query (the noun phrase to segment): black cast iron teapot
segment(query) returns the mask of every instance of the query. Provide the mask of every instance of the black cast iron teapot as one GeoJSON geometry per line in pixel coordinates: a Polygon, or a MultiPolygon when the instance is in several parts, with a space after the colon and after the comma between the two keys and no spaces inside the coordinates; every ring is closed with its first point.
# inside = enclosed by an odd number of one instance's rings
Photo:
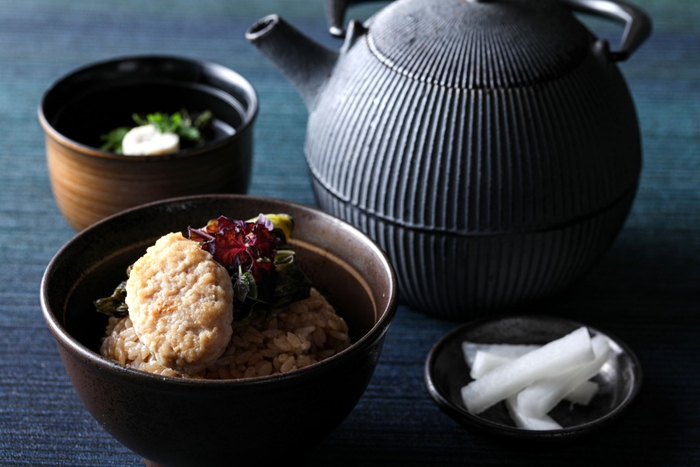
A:
{"type": "Polygon", "coordinates": [[[346,37],[340,52],[318,45],[273,14],[250,27],[246,37],[266,54],[296,86],[309,110],[305,153],[320,207],[362,228],[386,251],[397,271],[402,301],[431,314],[466,320],[481,312],[528,302],[559,290],[587,271],[612,244],[631,208],[641,169],[641,144],[636,114],[628,88],[615,62],[624,60],[650,35],[651,23],[641,10],[624,2],[607,0],[396,0],[363,24],[351,20],[346,32],[342,24],[348,0],[328,1],[331,33],[346,37]],[[574,17],[572,11],[588,12],[626,24],[619,50],[613,51],[574,17]]]}

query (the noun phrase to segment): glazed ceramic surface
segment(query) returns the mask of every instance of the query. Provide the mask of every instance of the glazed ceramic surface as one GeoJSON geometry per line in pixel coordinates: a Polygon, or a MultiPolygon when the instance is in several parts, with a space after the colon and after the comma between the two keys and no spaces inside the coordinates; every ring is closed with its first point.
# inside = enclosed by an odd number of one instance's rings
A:
{"type": "Polygon", "coordinates": [[[209,193],[246,193],[252,168],[252,128],[258,109],[257,97],[253,88],[243,77],[231,70],[215,63],[170,57],[128,57],[91,65],[73,72],[57,81],[45,94],[39,108],[39,118],[46,135],[46,156],[54,197],[64,216],[76,230],[80,230],[105,217],[134,206],[170,197],[209,193]],[[212,140],[204,145],[165,155],[149,156],[128,156],[100,150],[100,136],[118,127],[134,125],[132,113],[143,115],[156,112],[174,113],[184,108],[191,112],[211,111],[214,115],[212,140]]]}
{"type": "Polygon", "coordinates": [[[396,311],[397,293],[392,267],[380,249],[357,229],[318,210],[278,200],[231,195],[177,198],[133,209],[100,222],[80,233],[58,252],[46,270],[41,288],[41,302],[45,320],[54,336],[68,375],[83,403],[100,425],[120,442],[153,463],[163,466],[219,466],[244,462],[265,465],[277,460],[302,459],[304,454],[337,427],[353,408],[368,384],[378,360],[386,332],[396,311]],[[200,226],[221,214],[245,220],[261,213],[286,212],[296,220],[291,242],[305,273],[348,323],[353,343],[348,349],[322,362],[288,373],[237,381],[189,380],[158,376],[122,366],[99,356],[99,340],[104,333],[107,318],[95,312],[92,301],[109,294],[124,277],[125,270],[159,237],[173,231],[185,231],[189,225],[200,226]]]}
{"type": "MultiPolygon", "coordinates": [[[[478,313],[535,299],[563,288],[587,270],[607,250],[621,228],[632,204],[641,170],[640,136],[634,106],[625,82],[615,62],[626,58],[649,34],[650,24],[643,12],[617,2],[534,0],[397,0],[363,24],[352,20],[339,53],[318,46],[274,15],[263,19],[250,28],[247,37],[277,64],[295,84],[310,109],[305,150],[320,207],[359,226],[380,244],[397,268],[402,301],[431,313],[464,320],[478,313]],[[572,8],[618,19],[627,18],[627,32],[619,50],[611,51],[606,41],[599,40],[572,15],[572,8]]],[[[340,34],[345,2],[331,2],[333,32],[340,34]]]]}
{"type": "Polygon", "coordinates": [[[547,316],[499,316],[473,321],[455,329],[439,340],[431,350],[426,360],[424,378],[429,392],[437,404],[444,412],[467,428],[502,437],[532,440],[563,440],[575,438],[600,430],[617,420],[631,408],[641,388],[642,382],[642,369],[636,356],[630,348],[616,338],[602,331],[587,326],[592,336],[600,334],[606,337],[612,350],[610,357],[601,370],[593,379],[599,386],[598,392],[587,406],[583,406],[562,402],[548,414],[564,428],[559,430],[533,431],[516,428],[508,413],[504,403],[500,403],[480,414],[474,415],[468,412],[461,397],[461,388],[470,383],[469,369],[461,348],[464,341],[493,344],[545,344],[561,337],[584,325],[576,322],[547,316]]]}

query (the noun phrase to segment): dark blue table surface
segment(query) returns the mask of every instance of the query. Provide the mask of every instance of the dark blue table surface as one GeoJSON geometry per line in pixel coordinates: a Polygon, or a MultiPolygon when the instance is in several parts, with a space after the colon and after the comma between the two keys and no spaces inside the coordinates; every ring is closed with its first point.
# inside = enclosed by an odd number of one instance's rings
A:
{"type": "MultiPolygon", "coordinates": [[[[631,59],[621,65],[635,100],[643,136],[644,168],[634,208],[618,240],[600,263],[568,291],[534,307],[538,312],[574,318],[617,335],[637,353],[644,371],[644,388],[634,409],[610,429],[567,445],[524,446],[487,438],[465,430],[438,409],[423,385],[423,363],[431,346],[458,323],[436,319],[402,306],[391,328],[375,374],[363,398],[344,423],[308,455],[307,465],[700,465],[700,107],[700,3],[695,0],[637,0],[654,18],[655,33],[631,59]]],[[[303,155],[306,109],[292,87],[243,37],[248,26],[265,14],[276,12],[322,43],[335,48],[341,44],[327,35],[322,0],[21,0],[0,0],[0,465],[141,466],[142,460],[110,437],[88,414],[71,386],[39,307],[39,285],[44,269],[57,250],[74,235],[54,203],[46,170],[43,134],[35,114],[42,92],[58,77],[89,62],[134,54],[171,54],[217,61],[240,72],[254,84],[262,103],[255,134],[255,163],[250,193],[315,204],[303,155]]],[[[594,31],[616,42],[621,31],[605,22],[589,22],[594,31]]],[[[351,16],[364,19],[378,4],[351,9],[351,16]]]]}

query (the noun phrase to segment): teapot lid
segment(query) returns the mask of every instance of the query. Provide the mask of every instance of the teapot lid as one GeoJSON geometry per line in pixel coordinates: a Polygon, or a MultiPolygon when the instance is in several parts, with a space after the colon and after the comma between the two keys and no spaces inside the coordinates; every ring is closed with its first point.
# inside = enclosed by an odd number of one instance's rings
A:
{"type": "Polygon", "coordinates": [[[367,39],[370,49],[383,63],[403,74],[418,80],[444,86],[467,89],[520,87],[552,79],[561,76],[577,66],[588,54],[591,38],[590,32],[557,0],[399,0],[389,5],[370,19],[367,39]]]}

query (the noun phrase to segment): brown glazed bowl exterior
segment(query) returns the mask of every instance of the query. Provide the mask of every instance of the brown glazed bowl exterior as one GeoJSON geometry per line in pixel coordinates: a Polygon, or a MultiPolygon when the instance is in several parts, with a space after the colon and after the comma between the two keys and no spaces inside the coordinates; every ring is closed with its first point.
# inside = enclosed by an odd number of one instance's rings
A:
{"type": "Polygon", "coordinates": [[[166,198],[209,193],[246,193],[251,175],[253,146],[252,129],[258,110],[257,96],[251,84],[232,70],[211,62],[164,56],[145,56],[121,58],[95,64],[75,71],[60,79],[47,90],[39,107],[38,116],[45,133],[47,162],[52,189],[59,208],[72,227],[79,231],[103,218],[131,207],[166,198]],[[127,156],[101,150],[100,136],[119,126],[134,126],[132,113],[176,112],[183,108],[192,111],[211,110],[215,115],[213,140],[199,147],[182,150],[174,154],[153,156],[127,156]]]}
{"type": "Polygon", "coordinates": [[[217,466],[252,461],[264,466],[278,458],[300,459],[344,420],[363,394],[375,369],[386,333],[396,311],[397,293],[394,272],[384,253],[360,231],[337,218],[308,207],[279,200],[238,195],[206,195],[167,200],[128,210],[99,222],[78,234],[58,252],[46,269],[41,286],[41,303],[44,317],[57,342],[60,355],[76,392],[97,422],[117,440],[153,464],[165,466],[217,466]],[[294,216],[295,226],[291,241],[306,274],[348,323],[353,343],[349,348],[315,365],[284,374],[240,380],[188,380],[160,376],[121,366],[100,356],[98,348],[107,320],[94,311],[92,300],[108,294],[123,277],[125,268],[143,254],[159,237],[173,231],[185,231],[188,225],[199,226],[222,214],[235,218],[249,218],[262,213],[286,212],[294,216]]]}

